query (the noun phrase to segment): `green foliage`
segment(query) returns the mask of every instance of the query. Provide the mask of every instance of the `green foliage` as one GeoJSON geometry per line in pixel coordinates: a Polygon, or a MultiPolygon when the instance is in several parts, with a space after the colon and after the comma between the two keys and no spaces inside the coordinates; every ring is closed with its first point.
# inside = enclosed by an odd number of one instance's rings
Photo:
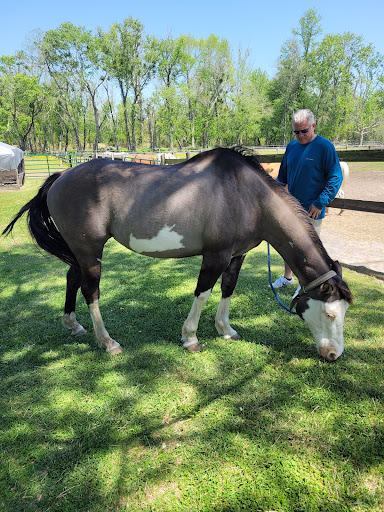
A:
{"type": "Polygon", "coordinates": [[[163,39],[146,35],[144,26],[139,20],[130,17],[112,25],[106,33],[99,28],[94,32],[67,22],[37,37],[29,51],[0,58],[0,138],[25,147],[50,149],[66,146],[80,150],[93,144],[95,150],[100,142],[134,150],[139,146],[150,146],[153,151],[160,146],[174,147],[227,145],[236,143],[285,145],[292,137],[291,116],[298,108],[310,108],[316,114],[317,132],[334,141],[353,141],[362,145],[366,139],[382,142],[384,127],[384,57],[360,37],[351,33],[323,35],[320,16],[315,9],[308,9],[301,17],[290,38],[283,45],[277,59],[277,72],[272,78],[251,63],[251,49],[235,57],[227,41],[212,34],[205,39],[183,34],[175,38],[170,35],[163,39]],[[10,100],[15,96],[16,109],[10,100]]]}
{"type": "Polygon", "coordinates": [[[4,57],[0,62],[0,132],[3,136],[5,141],[15,142],[24,150],[26,146],[26,142],[31,130],[39,115],[43,110],[45,95],[45,88],[41,86],[37,77],[28,75],[18,69],[17,59],[4,57]]]}

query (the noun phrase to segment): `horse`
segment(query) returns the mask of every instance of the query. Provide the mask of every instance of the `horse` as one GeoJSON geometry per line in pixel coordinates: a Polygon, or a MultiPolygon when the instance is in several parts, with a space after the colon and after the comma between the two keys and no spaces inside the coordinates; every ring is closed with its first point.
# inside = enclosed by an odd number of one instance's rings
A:
{"type": "Polygon", "coordinates": [[[316,341],[318,353],[328,361],[335,361],[343,351],[343,328],[345,313],[352,300],[352,294],[342,277],[340,264],[330,258],[300,204],[264,171],[256,155],[248,154],[243,147],[231,148],[218,148],[199,154],[187,161],[173,165],[150,167],[144,164],[99,159],[86,162],[48,177],[34,198],[24,205],[4,230],[3,235],[9,234],[20,217],[27,212],[30,233],[40,247],[68,264],[66,296],[62,323],[75,337],[86,331],[77,321],[75,310],[77,293],[80,288],[88,306],[98,344],[112,355],[122,351],[121,345],[110,336],[104,324],[99,307],[99,288],[104,244],[112,237],[125,247],[139,254],[157,258],[181,258],[201,255],[202,261],[191,309],[182,327],[183,348],[193,352],[203,349],[196,335],[201,312],[216,282],[221,277],[221,298],[215,318],[215,325],[219,335],[227,339],[241,339],[229,322],[230,303],[246,253],[265,240],[275,248],[294,271],[302,287],[292,306],[309,327],[316,341]]]}
{"type": "MultiPolygon", "coordinates": [[[[343,178],[343,180],[339,190],[335,198],[339,198],[344,199],[345,195],[345,191],[344,189],[348,180],[349,176],[349,167],[347,163],[342,161],[340,162],[343,178]]],[[[340,209],[339,215],[341,215],[344,213],[345,209],[340,209]]]]}

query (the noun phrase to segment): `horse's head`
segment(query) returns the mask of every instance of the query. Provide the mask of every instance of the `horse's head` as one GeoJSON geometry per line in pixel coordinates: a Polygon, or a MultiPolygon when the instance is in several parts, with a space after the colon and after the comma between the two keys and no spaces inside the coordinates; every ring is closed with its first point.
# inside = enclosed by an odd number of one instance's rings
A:
{"type": "Polygon", "coordinates": [[[296,312],[307,324],[315,338],[317,349],[320,355],[329,361],[334,361],[342,354],[344,345],[343,330],[344,319],[346,311],[352,302],[352,295],[347,285],[341,278],[341,268],[340,274],[313,288],[308,291],[301,292],[296,303],[296,312]]]}

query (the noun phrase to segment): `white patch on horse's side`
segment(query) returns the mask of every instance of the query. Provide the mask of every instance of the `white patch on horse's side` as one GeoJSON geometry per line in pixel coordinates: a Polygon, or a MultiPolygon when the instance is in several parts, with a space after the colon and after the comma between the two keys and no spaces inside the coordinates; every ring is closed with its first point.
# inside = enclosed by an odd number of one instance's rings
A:
{"type": "Polygon", "coordinates": [[[344,345],[343,331],[344,319],[348,304],[345,300],[339,300],[331,302],[326,302],[309,298],[308,301],[308,308],[303,313],[303,318],[309,327],[315,339],[318,352],[323,357],[328,360],[332,361],[336,359],[342,354],[344,345]]]}
{"type": "Polygon", "coordinates": [[[132,250],[138,253],[146,253],[161,252],[178,249],[181,249],[185,247],[181,242],[183,235],[181,235],[175,231],[172,231],[175,225],[171,226],[165,225],[158,233],[158,234],[150,239],[137,239],[131,233],[130,238],[129,245],[132,250]]]}
{"type": "Polygon", "coordinates": [[[289,244],[293,249],[294,245],[290,240],[289,244]]]}

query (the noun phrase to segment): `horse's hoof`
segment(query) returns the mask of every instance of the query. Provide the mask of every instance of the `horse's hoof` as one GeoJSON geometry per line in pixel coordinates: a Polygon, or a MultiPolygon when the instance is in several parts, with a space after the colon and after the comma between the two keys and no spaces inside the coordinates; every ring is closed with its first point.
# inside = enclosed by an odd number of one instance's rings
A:
{"type": "Polygon", "coordinates": [[[230,339],[233,340],[241,340],[241,336],[240,335],[236,333],[236,334],[231,337],[230,339]]]}
{"type": "Polygon", "coordinates": [[[199,352],[204,350],[204,346],[199,343],[197,343],[195,344],[187,347],[183,347],[187,350],[193,352],[199,352]]]}
{"type": "Polygon", "coordinates": [[[71,335],[75,337],[80,336],[87,334],[87,330],[85,328],[81,327],[81,329],[77,330],[72,332],[71,335]]]}
{"type": "Polygon", "coordinates": [[[116,355],[122,353],[123,350],[119,343],[115,342],[114,343],[114,344],[106,349],[106,352],[112,355],[116,355]]]}

